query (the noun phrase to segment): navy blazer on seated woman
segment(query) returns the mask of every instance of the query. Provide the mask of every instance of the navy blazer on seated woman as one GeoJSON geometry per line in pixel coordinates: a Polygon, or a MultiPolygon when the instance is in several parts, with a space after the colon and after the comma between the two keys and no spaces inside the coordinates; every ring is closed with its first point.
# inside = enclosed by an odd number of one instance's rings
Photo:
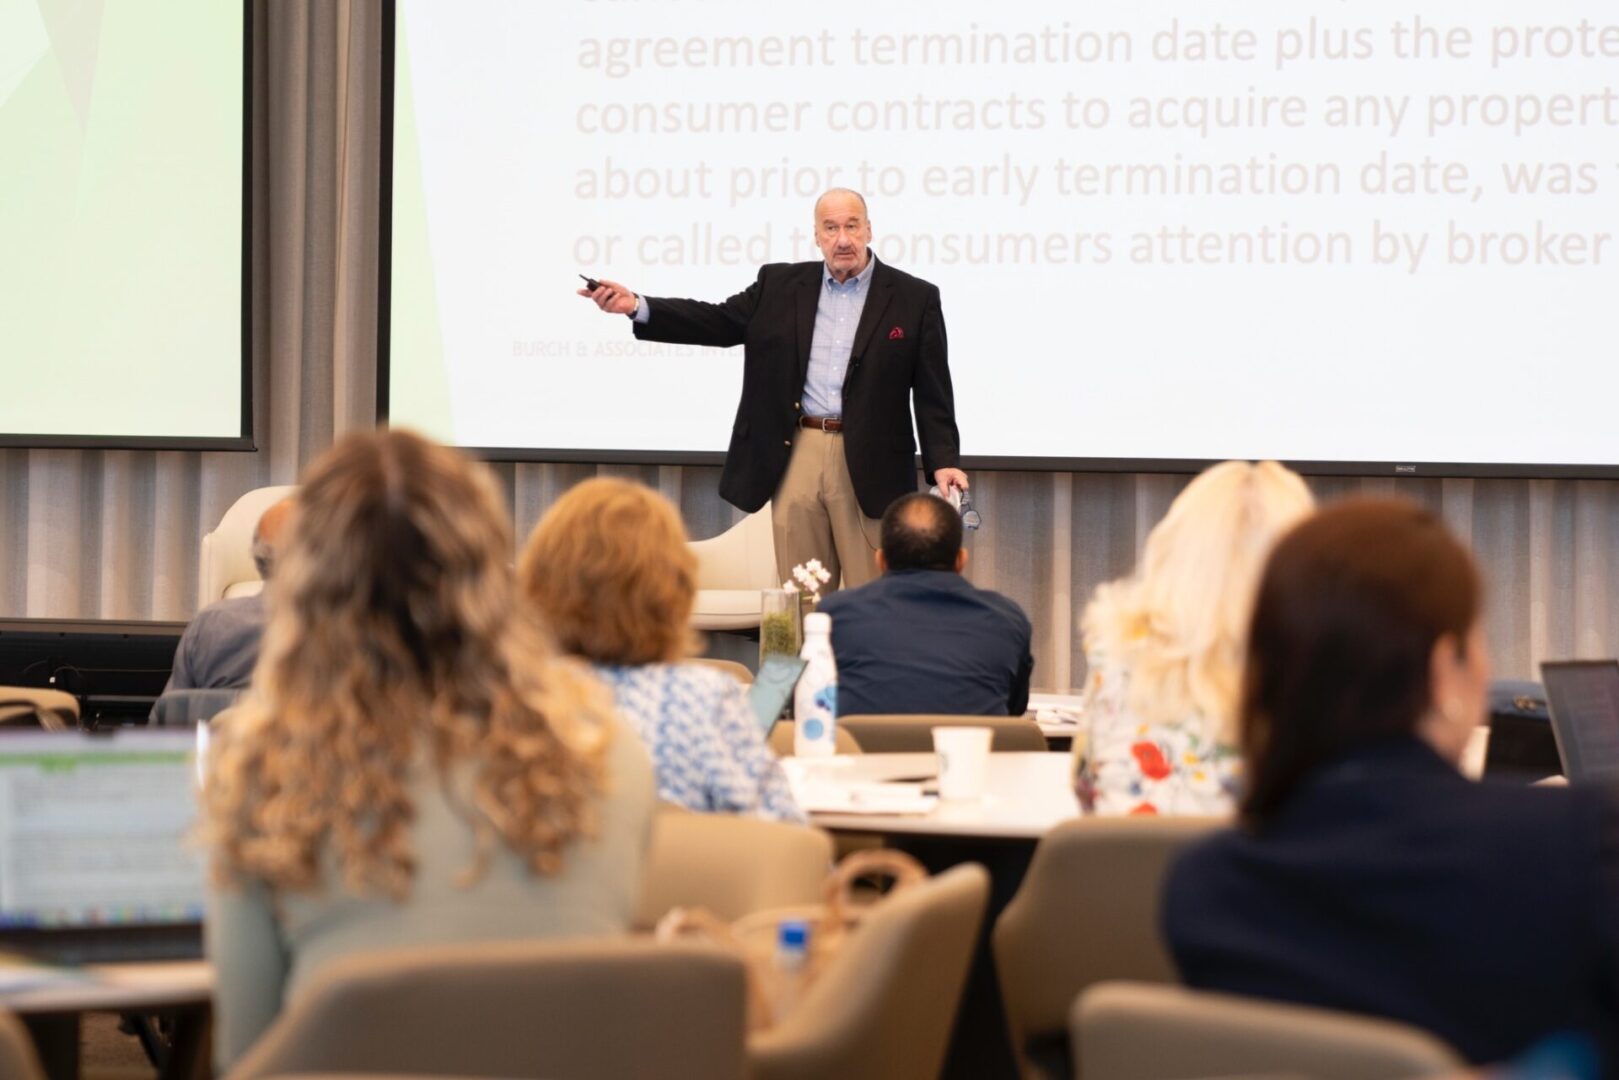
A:
{"type": "Polygon", "coordinates": [[[1326,509],[1283,539],[1268,563],[1255,610],[1240,717],[1248,787],[1239,828],[1213,836],[1183,853],[1168,876],[1162,914],[1169,945],[1186,983],[1198,987],[1388,1017],[1426,1028],[1478,1064],[1510,1058],[1554,1032],[1579,1031],[1598,1042],[1611,1075],[1619,1058],[1619,897],[1613,805],[1600,789],[1540,789],[1471,783],[1454,768],[1468,734],[1484,713],[1489,669],[1478,624],[1479,587],[1471,559],[1430,513],[1400,502],[1362,500],[1326,509]]]}

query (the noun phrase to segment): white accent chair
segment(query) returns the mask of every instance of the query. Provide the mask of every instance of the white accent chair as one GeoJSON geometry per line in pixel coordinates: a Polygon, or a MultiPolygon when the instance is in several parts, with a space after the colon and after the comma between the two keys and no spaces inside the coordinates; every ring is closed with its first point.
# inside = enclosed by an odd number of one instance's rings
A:
{"type": "Polygon", "coordinates": [[[260,517],[273,505],[296,491],[296,485],[282,485],[256,489],[243,494],[227,511],[216,528],[202,538],[200,564],[198,606],[202,607],[224,598],[254,595],[262,590],[263,585],[252,557],[252,537],[260,517]]]}
{"type": "Polygon", "coordinates": [[[717,537],[688,544],[698,561],[698,590],[691,621],[695,629],[706,631],[728,631],[757,628],[761,619],[761,590],[781,587],[777,575],[770,507],[769,503],[717,537]]]}

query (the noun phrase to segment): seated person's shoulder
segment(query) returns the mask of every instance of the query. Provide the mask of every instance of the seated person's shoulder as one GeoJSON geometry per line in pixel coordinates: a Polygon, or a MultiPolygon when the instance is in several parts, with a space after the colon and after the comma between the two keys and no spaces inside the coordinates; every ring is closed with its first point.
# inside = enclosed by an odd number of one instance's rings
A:
{"type": "Polygon", "coordinates": [[[858,609],[861,603],[863,590],[879,583],[881,579],[856,589],[841,589],[829,595],[819,602],[817,610],[835,618],[838,613],[858,609]]]}
{"type": "Polygon", "coordinates": [[[1473,812],[1479,827],[1488,828],[1499,843],[1518,843],[1530,852],[1549,844],[1604,845],[1619,829],[1619,789],[1601,783],[1564,787],[1535,787],[1515,782],[1487,780],[1474,785],[1473,812]]]}
{"type": "Polygon", "coordinates": [[[714,667],[698,662],[688,661],[673,665],[674,677],[693,692],[717,700],[739,696],[743,693],[741,684],[731,675],[714,667]]]}
{"type": "Polygon", "coordinates": [[[1186,908],[1195,908],[1237,863],[1244,848],[1256,841],[1252,834],[1234,826],[1217,829],[1187,845],[1171,862],[1164,879],[1163,900],[1166,921],[1188,912],[1186,908]]]}
{"type": "Polygon", "coordinates": [[[1003,616],[1026,635],[1032,634],[1032,624],[1027,614],[1017,602],[1006,596],[992,590],[978,589],[977,593],[984,602],[1003,616]]]}
{"type": "Polygon", "coordinates": [[[741,684],[731,675],[708,665],[692,661],[649,665],[641,670],[651,676],[671,705],[694,710],[710,710],[742,694],[741,684]]]}

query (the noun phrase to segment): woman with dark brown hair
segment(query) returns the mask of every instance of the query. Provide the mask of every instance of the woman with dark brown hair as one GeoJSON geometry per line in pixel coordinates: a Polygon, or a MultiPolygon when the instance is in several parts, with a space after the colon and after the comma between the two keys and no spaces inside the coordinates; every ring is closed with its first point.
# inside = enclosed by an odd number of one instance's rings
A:
{"type": "Polygon", "coordinates": [[[1184,853],[1171,870],[1164,898],[1164,927],[1183,978],[1192,986],[1394,1018],[1429,1029],[1475,1063],[1502,1061],[1554,1031],[1576,1031],[1595,1038],[1611,1056],[1619,1028],[1619,900],[1611,802],[1601,789],[1542,789],[1469,782],[1455,768],[1471,732],[1485,715],[1489,670],[1480,618],[1480,583],[1472,559],[1435,516],[1412,503],[1357,499],[1325,509],[1286,535],[1268,561],[1254,609],[1239,716],[1247,785],[1239,828],[1215,836],[1184,853]]]}

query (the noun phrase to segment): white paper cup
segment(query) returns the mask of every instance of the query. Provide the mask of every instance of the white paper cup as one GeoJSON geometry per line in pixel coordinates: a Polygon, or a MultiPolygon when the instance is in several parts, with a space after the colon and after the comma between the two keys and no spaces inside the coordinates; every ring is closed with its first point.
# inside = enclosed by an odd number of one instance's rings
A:
{"type": "Polygon", "coordinates": [[[942,799],[954,801],[977,800],[983,797],[993,733],[990,727],[970,726],[952,726],[932,728],[934,745],[940,759],[939,791],[942,799]]]}

